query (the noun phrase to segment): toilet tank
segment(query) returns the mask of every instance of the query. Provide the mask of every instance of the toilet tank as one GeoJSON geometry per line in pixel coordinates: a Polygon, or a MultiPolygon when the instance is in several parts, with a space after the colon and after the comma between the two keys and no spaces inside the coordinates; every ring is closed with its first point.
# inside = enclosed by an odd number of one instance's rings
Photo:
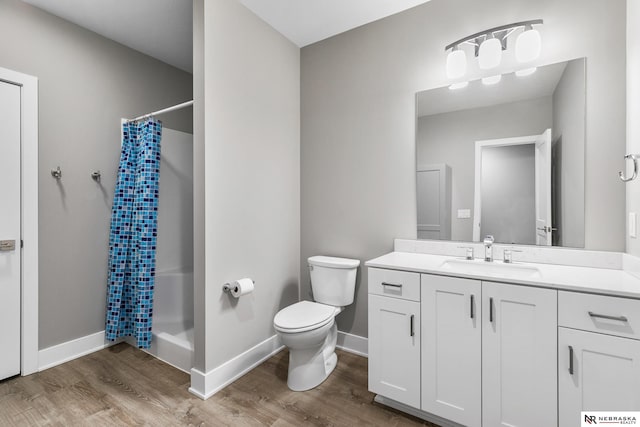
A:
{"type": "Polygon", "coordinates": [[[315,301],[320,303],[339,307],[343,307],[352,304],[354,299],[355,287],[357,271],[360,261],[352,259],[323,256],[313,256],[308,259],[313,296],[315,301]]]}

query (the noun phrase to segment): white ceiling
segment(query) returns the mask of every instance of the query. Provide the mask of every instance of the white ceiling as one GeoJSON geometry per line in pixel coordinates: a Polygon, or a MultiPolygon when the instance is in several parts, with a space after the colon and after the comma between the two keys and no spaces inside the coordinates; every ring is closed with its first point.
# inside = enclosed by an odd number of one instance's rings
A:
{"type": "Polygon", "coordinates": [[[239,0],[247,7],[290,40],[300,47],[308,45],[335,35],[419,5],[430,0],[239,0]]]}
{"type": "MultiPolygon", "coordinates": [[[[186,71],[192,72],[192,0],[22,0],[35,6],[122,44],[186,71]]],[[[429,1],[425,0],[238,0],[299,47],[305,46],[429,1]]]]}

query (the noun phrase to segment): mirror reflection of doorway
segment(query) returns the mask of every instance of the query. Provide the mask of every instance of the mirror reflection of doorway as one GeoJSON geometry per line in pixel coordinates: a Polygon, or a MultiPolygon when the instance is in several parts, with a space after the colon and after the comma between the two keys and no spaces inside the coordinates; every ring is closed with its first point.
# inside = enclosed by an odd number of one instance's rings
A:
{"type": "Polygon", "coordinates": [[[506,243],[551,245],[553,229],[551,225],[551,130],[548,129],[540,135],[480,141],[476,141],[474,208],[474,240],[479,241],[484,235],[493,235],[496,241],[506,243]]]}
{"type": "Polygon", "coordinates": [[[417,199],[417,235],[418,239],[426,239],[447,240],[451,238],[451,169],[446,163],[417,166],[417,176],[416,187],[418,196],[417,199]]]}

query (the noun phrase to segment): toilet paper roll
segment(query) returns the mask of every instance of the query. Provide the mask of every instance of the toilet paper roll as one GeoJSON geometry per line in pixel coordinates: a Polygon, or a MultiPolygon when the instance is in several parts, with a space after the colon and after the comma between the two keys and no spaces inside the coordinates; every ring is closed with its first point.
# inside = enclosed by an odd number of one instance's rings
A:
{"type": "Polygon", "coordinates": [[[254,290],[254,283],[252,279],[248,278],[244,278],[233,282],[231,285],[231,293],[233,297],[238,298],[243,295],[246,295],[254,290]]]}

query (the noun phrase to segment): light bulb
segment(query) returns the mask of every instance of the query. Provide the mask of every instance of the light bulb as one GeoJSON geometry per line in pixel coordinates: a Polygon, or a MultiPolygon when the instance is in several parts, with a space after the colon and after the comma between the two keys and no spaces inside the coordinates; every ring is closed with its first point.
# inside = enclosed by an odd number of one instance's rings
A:
{"type": "Polygon", "coordinates": [[[449,87],[450,90],[457,90],[462,89],[468,86],[469,84],[468,80],[463,82],[460,82],[452,84],[449,87]]]}
{"type": "Polygon", "coordinates": [[[466,68],[467,64],[465,51],[454,48],[447,56],[446,69],[447,77],[450,79],[457,79],[463,76],[466,72],[466,68]]]}
{"type": "Polygon", "coordinates": [[[538,67],[531,67],[533,68],[528,68],[516,71],[515,74],[519,77],[523,77],[528,76],[536,72],[537,68],[538,67]]]}
{"type": "Polygon", "coordinates": [[[502,56],[502,44],[500,40],[496,38],[492,38],[484,40],[480,46],[478,55],[479,67],[484,70],[489,69],[495,68],[500,64],[502,56]]]}
{"type": "Polygon", "coordinates": [[[518,37],[516,41],[515,52],[517,61],[523,63],[532,61],[538,58],[541,52],[541,37],[538,31],[528,26],[518,37]]]}
{"type": "Polygon", "coordinates": [[[498,83],[501,81],[502,75],[500,74],[497,75],[483,78],[482,79],[482,83],[485,85],[493,85],[498,83]]]}

